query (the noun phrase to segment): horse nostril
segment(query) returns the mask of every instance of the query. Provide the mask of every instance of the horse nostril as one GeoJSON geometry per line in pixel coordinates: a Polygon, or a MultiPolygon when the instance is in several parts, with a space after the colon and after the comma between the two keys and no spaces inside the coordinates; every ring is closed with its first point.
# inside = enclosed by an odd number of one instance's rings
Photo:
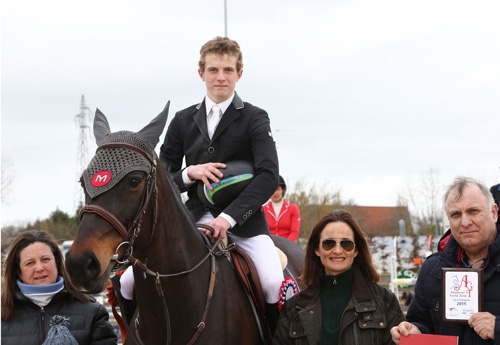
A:
{"type": "Polygon", "coordinates": [[[100,264],[96,257],[92,254],[90,254],[86,261],[86,262],[83,267],[85,276],[89,278],[94,278],[94,277],[99,275],[100,273],[100,264]]]}
{"type": "Polygon", "coordinates": [[[74,254],[66,257],[66,267],[73,281],[78,283],[83,282],[96,278],[100,273],[100,264],[96,257],[93,253],[87,252],[75,257],[74,254]]]}

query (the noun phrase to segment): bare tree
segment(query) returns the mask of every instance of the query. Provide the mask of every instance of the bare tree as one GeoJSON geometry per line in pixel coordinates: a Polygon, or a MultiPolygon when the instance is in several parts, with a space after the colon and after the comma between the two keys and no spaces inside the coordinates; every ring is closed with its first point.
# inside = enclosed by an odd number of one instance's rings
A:
{"type": "Polygon", "coordinates": [[[430,168],[422,174],[416,182],[408,182],[407,189],[398,195],[398,203],[408,204],[414,225],[421,234],[430,234],[439,233],[438,224],[442,217],[443,211],[441,197],[443,194],[443,184],[438,170],[434,168],[430,168]]]}
{"type": "Polygon", "coordinates": [[[2,156],[1,163],[1,203],[9,205],[9,196],[12,190],[13,183],[15,174],[13,167],[13,165],[9,159],[2,156]]]}
{"type": "Polygon", "coordinates": [[[295,204],[299,207],[301,214],[301,224],[299,236],[300,238],[309,239],[313,227],[319,219],[333,209],[343,207],[347,205],[353,204],[352,201],[343,202],[341,198],[341,194],[340,190],[333,187],[331,183],[327,181],[323,183],[321,183],[319,187],[316,183],[310,183],[301,181],[297,181],[293,187],[287,189],[286,196],[287,200],[295,204]]]}

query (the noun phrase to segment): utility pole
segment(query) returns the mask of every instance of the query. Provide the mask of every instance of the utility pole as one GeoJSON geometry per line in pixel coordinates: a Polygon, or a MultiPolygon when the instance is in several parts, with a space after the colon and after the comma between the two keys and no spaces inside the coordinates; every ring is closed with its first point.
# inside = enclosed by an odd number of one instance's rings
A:
{"type": "Polygon", "coordinates": [[[225,31],[225,37],[229,36],[228,35],[227,24],[227,0],[224,0],[224,17],[225,29],[224,33],[225,31]]]}
{"type": "Polygon", "coordinates": [[[80,112],[75,117],[75,122],[78,128],[78,140],[77,155],[76,174],[74,200],[74,209],[77,210],[84,204],[84,195],[82,187],[78,182],[89,161],[88,145],[92,131],[91,124],[93,123],[94,115],[87,105],[84,96],[82,94],[80,104],[80,112]]]}

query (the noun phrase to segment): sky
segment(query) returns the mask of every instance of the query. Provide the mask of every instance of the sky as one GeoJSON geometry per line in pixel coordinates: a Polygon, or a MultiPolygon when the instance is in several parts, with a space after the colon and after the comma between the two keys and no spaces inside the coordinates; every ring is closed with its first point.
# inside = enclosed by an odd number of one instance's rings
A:
{"type": "MultiPolygon", "coordinates": [[[[243,51],[244,72],[235,89],[243,100],[265,109],[269,114],[280,161],[280,172],[291,190],[296,182],[315,185],[326,190],[339,190],[343,199],[365,206],[395,206],[400,193],[430,169],[437,171],[446,185],[457,175],[473,176],[489,186],[500,182],[500,151],[498,133],[500,114],[500,1],[425,0],[417,1],[385,0],[317,0],[313,1],[281,0],[227,0],[226,23],[223,0],[158,1],[102,0],[75,1],[61,0],[2,0],[1,7],[1,140],[2,172],[12,179],[9,190],[2,190],[1,224],[18,226],[47,217],[57,209],[73,215],[79,191],[78,150],[79,128],[75,120],[83,94],[90,109],[99,108],[108,118],[112,131],[124,129],[138,131],[161,111],[167,101],[171,100],[170,119],[177,111],[203,100],[206,88],[197,73],[200,46],[214,37],[227,35],[238,41],[243,51]]],[[[87,141],[90,159],[96,150],[93,137],[87,141]]]]}

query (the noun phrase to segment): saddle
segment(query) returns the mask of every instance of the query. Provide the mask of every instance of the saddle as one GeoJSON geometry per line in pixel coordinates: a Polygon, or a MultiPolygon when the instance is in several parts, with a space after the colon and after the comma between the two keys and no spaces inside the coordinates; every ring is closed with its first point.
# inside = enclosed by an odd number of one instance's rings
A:
{"type": "MultiPolygon", "coordinates": [[[[250,300],[255,316],[257,322],[260,326],[259,329],[262,339],[265,344],[271,343],[273,330],[271,330],[267,314],[266,313],[266,303],[261,286],[259,277],[253,261],[248,255],[248,254],[237,246],[235,246],[230,252],[232,264],[241,284],[242,284],[250,300]]],[[[287,270],[287,256],[277,247],[275,247],[280,258],[282,269],[283,271],[287,270]]]]}
{"type": "Polygon", "coordinates": [[[251,296],[260,317],[264,319],[265,311],[265,301],[258,274],[253,262],[246,252],[236,246],[234,250],[230,250],[233,266],[239,278],[247,293],[251,296]]]}

